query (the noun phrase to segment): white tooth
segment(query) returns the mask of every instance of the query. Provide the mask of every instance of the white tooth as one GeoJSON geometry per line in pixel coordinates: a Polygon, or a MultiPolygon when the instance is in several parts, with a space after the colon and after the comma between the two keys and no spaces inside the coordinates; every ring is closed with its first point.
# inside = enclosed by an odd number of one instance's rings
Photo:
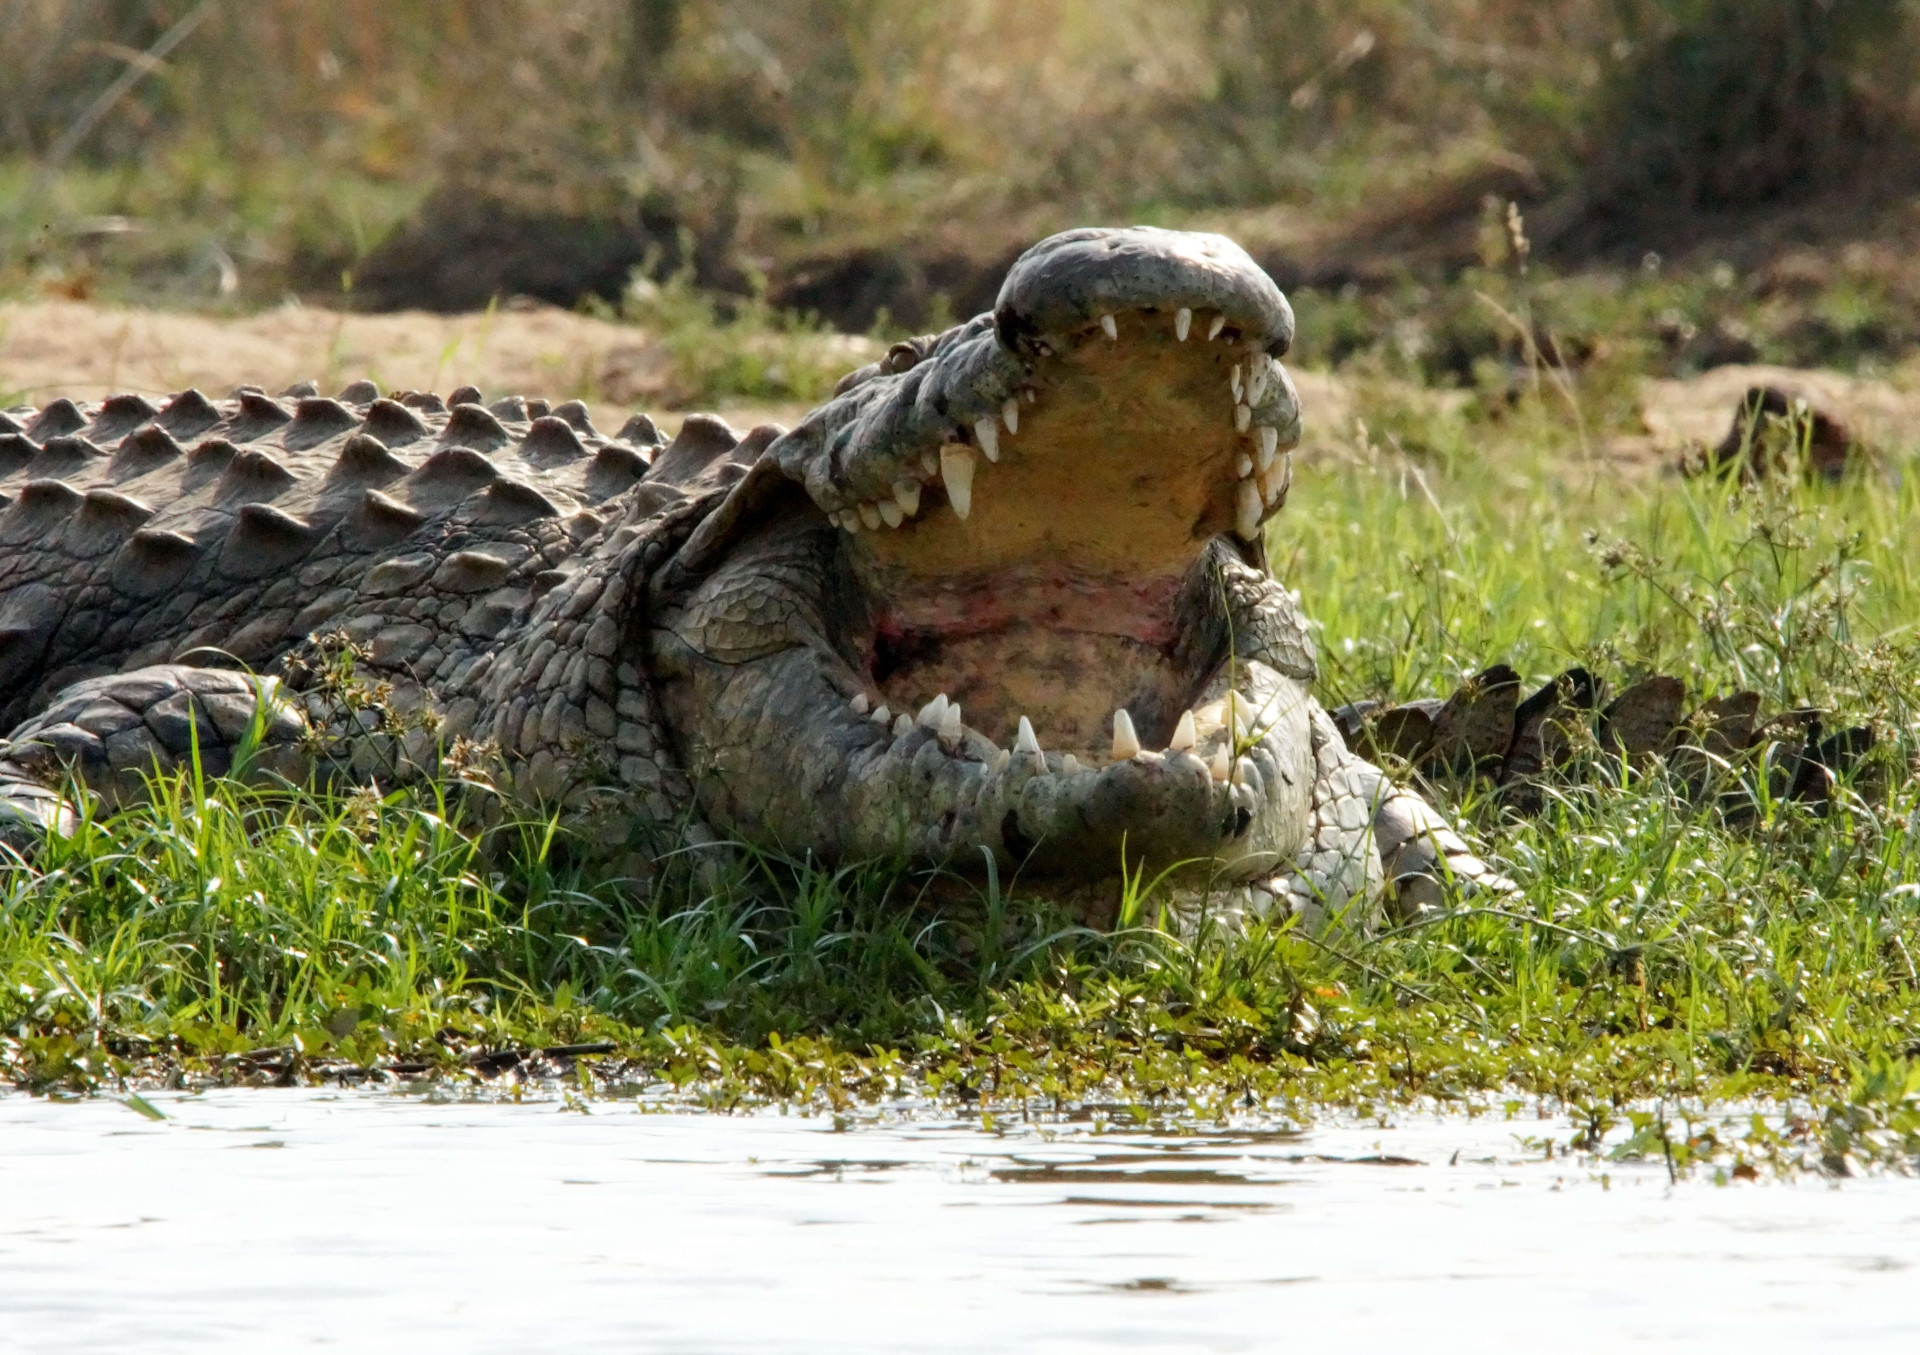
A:
{"type": "Polygon", "coordinates": [[[1227,781],[1231,770],[1231,761],[1227,747],[1223,744],[1208,758],[1208,770],[1215,781],[1227,781]]]}
{"type": "Polygon", "coordinates": [[[1100,318],[1100,326],[1110,341],[1117,341],[1117,325],[1114,316],[1110,314],[1103,314],[1100,318]]]}
{"type": "Polygon", "coordinates": [[[1062,774],[1070,775],[1078,773],[1081,768],[1077,758],[1074,754],[1068,753],[1063,756],[1062,763],[1062,774]]]}
{"type": "Polygon", "coordinates": [[[869,530],[877,530],[881,525],[882,520],[879,510],[872,502],[858,504],[858,514],[865,527],[869,530]]]}
{"type": "Polygon", "coordinates": [[[1029,404],[1037,403],[1037,393],[1033,390],[1028,388],[1022,390],[1021,395],[1024,400],[1029,404]]]}
{"type": "Polygon", "coordinates": [[[879,500],[876,506],[881,518],[889,528],[898,528],[905,521],[905,516],[900,507],[892,498],[879,500]]]}
{"type": "Polygon", "coordinates": [[[1019,718],[1017,736],[1013,751],[1017,754],[1041,755],[1041,749],[1029,719],[1024,715],[1019,718]]]}
{"type": "Polygon", "coordinates": [[[868,713],[870,706],[867,696],[863,693],[855,693],[850,700],[850,707],[854,714],[863,716],[868,713]]]}
{"type": "Polygon", "coordinates": [[[1254,785],[1258,790],[1257,769],[1250,758],[1241,757],[1233,764],[1232,777],[1233,783],[1239,785],[1254,785]]]}
{"type": "Polygon", "coordinates": [[[1263,354],[1249,361],[1248,389],[1247,402],[1251,405],[1257,405],[1261,403],[1268,385],[1267,359],[1263,354]]]}
{"type": "Polygon", "coordinates": [[[919,710],[916,722],[928,728],[937,729],[949,705],[949,700],[945,693],[940,693],[919,710]]]}
{"type": "Polygon", "coordinates": [[[900,480],[895,483],[893,489],[894,499],[903,513],[909,518],[918,514],[920,506],[921,488],[919,482],[912,480],[900,480]]]}
{"type": "Polygon", "coordinates": [[[914,727],[914,722],[907,714],[903,713],[895,718],[892,729],[892,735],[896,740],[905,737],[914,727]]]}
{"type": "Polygon", "coordinates": [[[964,730],[961,707],[957,702],[947,706],[941,714],[937,731],[940,738],[950,742],[957,741],[963,736],[964,730]]]}
{"type": "Polygon", "coordinates": [[[852,534],[858,534],[862,527],[860,516],[856,510],[849,508],[841,513],[839,521],[842,528],[852,534]]]}
{"type": "Polygon", "coordinates": [[[887,705],[883,704],[874,710],[869,718],[875,723],[884,728],[890,724],[893,717],[887,705]]]}
{"type": "Polygon", "coordinates": [[[1240,401],[1243,391],[1243,384],[1240,363],[1235,363],[1232,368],[1230,377],[1232,394],[1236,402],[1240,401]]]}
{"type": "Polygon", "coordinates": [[[1197,743],[1197,731],[1193,712],[1190,710],[1183,713],[1169,742],[1169,751],[1185,751],[1193,749],[1197,743]]]}
{"type": "Polygon", "coordinates": [[[1263,424],[1256,431],[1258,446],[1258,463],[1260,468],[1264,473],[1271,465],[1277,452],[1277,429],[1263,424]]]}
{"type": "Polygon", "coordinates": [[[1128,711],[1122,708],[1115,711],[1113,719],[1112,757],[1114,761],[1123,761],[1136,757],[1143,750],[1128,711]]]}
{"type": "Polygon", "coordinates": [[[1019,421],[1019,404],[1017,398],[1010,398],[1003,402],[1001,414],[1007,430],[1011,434],[1017,433],[1019,421]]]}
{"type": "Polygon", "coordinates": [[[1238,477],[1244,479],[1251,475],[1253,470],[1253,460],[1244,452],[1239,452],[1236,458],[1236,469],[1238,477]]]}
{"type": "Polygon", "coordinates": [[[1291,460],[1289,456],[1279,456],[1274,462],[1261,476],[1261,489],[1263,497],[1270,506],[1283,498],[1290,486],[1291,474],[1291,460]]]}
{"type": "Polygon", "coordinates": [[[962,519],[968,518],[971,507],[971,493],[975,463],[974,452],[967,447],[949,444],[940,450],[940,470],[945,489],[954,512],[962,519]]]}
{"type": "Polygon", "coordinates": [[[1236,404],[1234,415],[1234,422],[1236,431],[1243,433],[1247,431],[1251,422],[1251,408],[1245,403],[1236,404]]]}
{"type": "Polygon", "coordinates": [[[1182,342],[1186,341],[1189,335],[1192,319],[1192,312],[1190,308],[1182,307],[1176,312],[1175,324],[1177,339],[1182,342]]]}
{"type": "Polygon", "coordinates": [[[1260,488],[1251,480],[1243,480],[1238,483],[1236,491],[1236,515],[1235,530],[1242,539],[1249,542],[1256,541],[1264,506],[1260,488]]]}
{"type": "Polygon", "coordinates": [[[922,455],[921,463],[924,473],[929,478],[939,473],[939,460],[937,455],[931,451],[922,455]]]}
{"type": "Polygon", "coordinates": [[[1010,761],[1012,755],[1008,750],[998,749],[991,760],[990,770],[997,773],[1004,770],[1010,761]]]}
{"type": "Polygon", "coordinates": [[[998,427],[990,417],[976,422],[974,426],[974,433],[982,452],[990,463],[997,463],[999,459],[998,427]]]}
{"type": "Polygon", "coordinates": [[[1215,316],[1209,327],[1207,338],[1210,342],[1217,338],[1226,324],[1224,313],[1215,316]]]}

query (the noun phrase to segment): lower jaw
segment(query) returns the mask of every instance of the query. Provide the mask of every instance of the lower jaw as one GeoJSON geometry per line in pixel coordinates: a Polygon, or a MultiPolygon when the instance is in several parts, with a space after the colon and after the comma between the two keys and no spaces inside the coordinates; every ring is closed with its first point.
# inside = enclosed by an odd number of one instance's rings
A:
{"type": "Polygon", "coordinates": [[[917,581],[881,607],[869,653],[868,674],[891,709],[911,713],[941,693],[964,707],[966,725],[1009,747],[1024,715],[1045,748],[1103,761],[1111,744],[1115,710],[1126,709],[1141,739],[1162,747],[1206,678],[1173,661],[1181,630],[1175,612],[1184,581],[1177,576],[1119,580],[1022,570],[936,583],[917,581]]]}
{"type": "Polygon", "coordinates": [[[911,713],[942,692],[963,706],[966,725],[1009,747],[1024,715],[1045,748],[1103,761],[1111,744],[1115,710],[1126,709],[1142,741],[1163,748],[1181,714],[1191,702],[1201,679],[1176,667],[1161,650],[1128,636],[1020,626],[953,638],[922,634],[881,639],[876,652],[885,673],[875,673],[879,690],[892,709],[911,713]]]}

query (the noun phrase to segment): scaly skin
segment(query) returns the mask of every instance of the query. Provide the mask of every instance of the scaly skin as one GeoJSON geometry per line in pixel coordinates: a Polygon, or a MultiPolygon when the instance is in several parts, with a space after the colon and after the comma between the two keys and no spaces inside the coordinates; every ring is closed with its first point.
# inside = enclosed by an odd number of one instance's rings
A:
{"type": "Polygon", "coordinates": [[[790,431],[766,426],[743,437],[701,415],[663,448],[644,417],[603,438],[579,408],[510,399],[483,409],[474,392],[384,400],[365,382],[324,400],[309,390],[209,402],[190,391],[157,408],[135,396],[0,415],[0,729],[23,721],[0,751],[0,818],[57,827],[71,811],[56,789],[70,775],[112,799],[193,752],[221,771],[244,743],[280,776],[430,774],[458,739],[491,742],[510,799],[563,810],[598,851],[632,872],[676,846],[730,838],[838,860],[876,856],[977,871],[985,856],[1068,899],[1110,898],[1119,869],[1185,864],[1180,895],[1222,908],[1371,923],[1383,898],[1429,902],[1444,875],[1501,886],[1425,804],[1352,754],[1313,697],[1314,647],[1293,598],[1267,575],[1259,525],[1284,503],[1301,414],[1283,368],[1293,316],[1273,282],[1224,238],[1142,230],[1069,232],[1034,247],[1012,268],[993,314],[893,350],[790,431]],[[342,633],[366,649],[361,675],[392,684],[396,708],[435,712],[409,731],[370,729],[309,666],[315,633],[342,633]]]}

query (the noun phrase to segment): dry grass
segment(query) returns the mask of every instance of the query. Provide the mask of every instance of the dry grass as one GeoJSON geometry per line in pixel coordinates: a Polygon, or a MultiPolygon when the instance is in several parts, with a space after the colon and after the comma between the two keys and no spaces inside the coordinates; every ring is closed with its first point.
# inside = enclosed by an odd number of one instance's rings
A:
{"type": "Polygon", "coordinates": [[[1872,0],[1626,0],[1606,7],[1566,0],[956,0],[938,5],[826,0],[767,5],[738,0],[216,0],[191,39],[117,103],[50,186],[39,160],[137,53],[191,8],[184,0],[0,0],[9,78],[0,88],[0,229],[28,274],[80,293],[126,281],[202,297],[233,276],[253,301],[330,289],[439,183],[471,184],[581,214],[667,213],[701,238],[703,279],[741,286],[757,267],[834,242],[936,240],[980,254],[1083,220],[1231,218],[1265,239],[1450,194],[1492,172],[1506,191],[1565,197],[1567,229],[1602,197],[1731,200],[1746,165],[1763,196],[1806,181],[1872,131],[1897,145],[1916,98],[1908,76],[1920,27],[1910,4],[1872,0]],[[125,218],[137,233],[102,233],[101,217],[125,218]],[[1640,169],[1607,150],[1636,146],[1640,169]]]}

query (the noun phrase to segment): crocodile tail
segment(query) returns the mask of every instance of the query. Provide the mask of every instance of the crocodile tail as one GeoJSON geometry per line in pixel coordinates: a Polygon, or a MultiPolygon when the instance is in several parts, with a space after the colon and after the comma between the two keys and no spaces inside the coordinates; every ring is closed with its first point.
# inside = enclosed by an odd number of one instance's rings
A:
{"type": "Polygon", "coordinates": [[[1776,797],[1816,803],[1827,798],[1838,780],[1861,766],[1875,745],[1874,731],[1866,726],[1829,729],[1823,711],[1791,710],[1762,720],[1760,696],[1742,691],[1691,700],[1681,679],[1660,673],[1634,681],[1609,698],[1603,682],[1585,668],[1571,668],[1523,697],[1521,678],[1511,667],[1500,663],[1470,677],[1448,698],[1395,704],[1362,700],[1329,712],[1349,747],[1363,759],[1410,769],[1433,782],[1482,777],[1500,788],[1503,804],[1524,815],[1541,810],[1547,785],[1595,756],[1645,769],[1662,760],[1690,800],[1700,800],[1730,775],[1752,767],[1768,745],[1784,746],[1785,754],[1768,761],[1769,791],[1776,797]]]}

